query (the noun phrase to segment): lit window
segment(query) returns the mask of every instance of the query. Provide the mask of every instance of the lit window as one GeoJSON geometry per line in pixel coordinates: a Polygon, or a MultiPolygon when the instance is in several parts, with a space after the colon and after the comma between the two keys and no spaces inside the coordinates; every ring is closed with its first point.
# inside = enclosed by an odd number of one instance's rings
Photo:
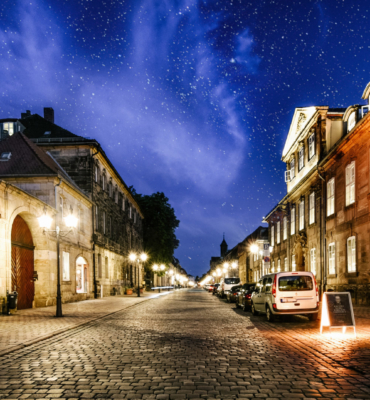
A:
{"type": "Polygon", "coordinates": [[[129,217],[131,220],[132,216],[132,208],[130,205],[129,212],[129,217]]]}
{"type": "Polygon", "coordinates": [[[125,211],[125,203],[126,199],[125,201],[125,197],[126,196],[122,195],[122,210],[125,211]]]}
{"type": "Polygon", "coordinates": [[[287,217],[284,217],[283,220],[283,240],[286,240],[287,238],[287,217]]]}
{"type": "Polygon", "coordinates": [[[14,123],[12,122],[7,122],[3,124],[3,130],[7,131],[9,136],[13,135],[14,133],[14,123]]]}
{"type": "Polygon", "coordinates": [[[309,143],[309,159],[311,159],[315,154],[315,133],[312,133],[309,137],[308,141],[309,143]]]}
{"type": "Polygon", "coordinates": [[[277,224],[277,237],[276,239],[278,245],[280,242],[280,221],[278,221],[277,224]]]}
{"type": "Polygon", "coordinates": [[[98,182],[98,168],[99,167],[95,166],[95,182],[98,182]]]}
{"type": "Polygon", "coordinates": [[[296,271],[296,266],[295,255],[292,255],[292,271],[296,271]]]}
{"type": "Polygon", "coordinates": [[[335,243],[331,243],[328,247],[328,251],[329,267],[329,275],[333,275],[336,273],[335,264],[335,243]]]}
{"type": "Polygon", "coordinates": [[[305,229],[304,228],[304,200],[302,200],[299,204],[299,230],[305,229]]]}
{"type": "Polygon", "coordinates": [[[291,235],[295,234],[295,226],[296,220],[295,222],[296,216],[296,209],[294,205],[291,210],[291,235]]]}
{"type": "Polygon", "coordinates": [[[298,168],[299,166],[299,172],[304,166],[304,146],[302,146],[302,147],[299,151],[299,163],[298,168]]]}
{"type": "Polygon", "coordinates": [[[274,238],[275,240],[274,235],[274,225],[272,225],[271,228],[271,246],[273,247],[275,243],[274,238]]]}
{"type": "Polygon", "coordinates": [[[98,206],[95,206],[95,228],[98,232],[99,228],[99,217],[98,206]]]}
{"type": "Polygon", "coordinates": [[[295,158],[293,158],[290,163],[290,180],[294,180],[293,179],[295,176],[295,158]]]}
{"type": "Polygon", "coordinates": [[[103,212],[103,232],[105,235],[106,231],[106,214],[104,210],[103,212]]]}
{"type": "Polygon", "coordinates": [[[311,268],[311,272],[316,275],[316,250],[314,247],[312,250],[311,248],[310,254],[311,268]]]}
{"type": "Polygon", "coordinates": [[[315,194],[313,191],[309,196],[309,224],[313,224],[315,221],[315,194]]]}
{"type": "Polygon", "coordinates": [[[70,281],[70,268],[69,257],[69,253],[67,252],[63,252],[63,272],[62,270],[63,281],[70,281]]]}
{"type": "Polygon", "coordinates": [[[348,272],[356,272],[356,238],[353,236],[347,239],[347,256],[348,272]]]}
{"type": "Polygon", "coordinates": [[[102,189],[105,190],[106,178],[104,173],[103,172],[102,179],[102,189]]]}
{"type": "Polygon", "coordinates": [[[273,261],[272,264],[272,271],[274,274],[275,270],[275,261],[273,261]]]}
{"type": "Polygon", "coordinates": [[[327,216],[334,214],[335,208],[335,178],[333,178],[329,180],[327,184],[327,216]]]}
{"type": "Polygon", "coordinates": [[[354,160],[351,164],[347,165],[345,174],[346,188],[346,206],[347,206],[354,203],[355,201],[355,162],[354,160]]]}
{"type": "Polygon", "coordinates": [[[285,258],[284,261],[284,270],[287,271],[289,270],[288,263],[288,258],[285,258]]]}
{"type": "Polygon", "coordinates": [[[281,261],[282,260],[278,259],[277,266],[277,272],[280,272],[281,270],[281,261]]]}

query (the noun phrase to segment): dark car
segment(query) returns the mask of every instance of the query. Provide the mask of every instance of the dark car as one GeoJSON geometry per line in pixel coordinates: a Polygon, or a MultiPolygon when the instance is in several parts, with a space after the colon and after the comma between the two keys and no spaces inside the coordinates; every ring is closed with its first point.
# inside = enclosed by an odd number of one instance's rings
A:
{"type": "Polygon", "coordinates": [[[236,300],[236,308],[242,307],[241,308],[245,311],[250,310],[251,304],[251,296],[255,288],[256,284],[254,283],[247,283],[243,285],[242,286],[239,291],[236,300]]]}
{"type": "Polygon", "coordinates": [[[217,295],[217,290],[220,285],[221,284],[218,283],[214,284],[212,293],[213,295],[217,295]]]}
{"type": "Polygon", "coordinates": [[[227,302],[232,303],[232,302],[236,302],[236,300],[242,287],[242,285],[236,285],[235,287],[234,285],[226,295],[227,302]]]}

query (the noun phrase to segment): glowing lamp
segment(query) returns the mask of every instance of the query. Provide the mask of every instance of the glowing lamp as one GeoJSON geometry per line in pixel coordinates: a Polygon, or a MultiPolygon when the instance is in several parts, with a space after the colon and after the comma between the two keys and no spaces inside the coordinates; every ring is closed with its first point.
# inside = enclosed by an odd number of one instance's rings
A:
{"type": "Polygon", "coordinates": [[[253,254],[257,254],[259,249],[258,245],[256,244],[252,244],[250,247],[250,249],[253,254]]]}
{"type": "Polygon", "coordinates": [[[46,213],[37,219],[41,228],[46,229],[50,229],[52,221],[52,218],[46,215],[46,213]]]}
{"type": "Polygon", "coordinates": [[[158,270],[158,265],[154,264],[152,268],[155,272],[156,271],[158,270]]]}
{"type": "Polygon", "coordinates": [[[140,255],[140,257],[141,261],[145,262],[148,258],[147,254],[143,253],[140,255]]]}
{"type": "Polygon", "coordinates": [[[164,271],[163,270],[165,269],[165,265],[163,264],[160,265],[160,270],[164,271]]]}
{"type": "Polygon", "coordinates": [[[129,256],[129,260],[131,261],[135,261],[137,257],[135,253],[131,253],[129,256]]]}
{"type": "Polygon", "coordinates": [[[77,218],[72,215],[74,214],[71,214],[64,218],[65,220],[66,226],[70,228],[75,228],[77,226],[77,222],[78,222],[77,218]]]}

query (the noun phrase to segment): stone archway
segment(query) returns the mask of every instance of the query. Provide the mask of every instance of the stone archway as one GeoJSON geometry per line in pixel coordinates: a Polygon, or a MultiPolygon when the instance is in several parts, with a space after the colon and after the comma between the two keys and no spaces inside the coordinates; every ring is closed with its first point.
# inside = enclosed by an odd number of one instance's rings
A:
{"type": "Polygon", "coordinates": [[[18,292],[18,309],[32,308],[34,299],[34,246],[31,232],[27,224],[21,216],[17,215],[13,222],[11,233],[11,289],[18,292]]]}

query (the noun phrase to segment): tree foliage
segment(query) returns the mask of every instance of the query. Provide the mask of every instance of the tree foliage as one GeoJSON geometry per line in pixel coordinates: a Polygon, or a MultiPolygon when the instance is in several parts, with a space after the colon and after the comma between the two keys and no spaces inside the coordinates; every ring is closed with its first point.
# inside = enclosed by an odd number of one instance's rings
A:
{"type": "Polygon", "coordinates": [[[148,253],[150,265],[155,263],[160,264],[162,263],[166,265],[173,262],[174,251],[179,245],[179,241],[176,237],[175,231],[180,222],[176,217],[175,212],[169,203],[169,199],[165,196],[163,192],[158,192],[151,195],[142,195],[137,193],[131,185],[130,189],[135,199],[144,215],[143,228],[144,249],[148,253]]]}

